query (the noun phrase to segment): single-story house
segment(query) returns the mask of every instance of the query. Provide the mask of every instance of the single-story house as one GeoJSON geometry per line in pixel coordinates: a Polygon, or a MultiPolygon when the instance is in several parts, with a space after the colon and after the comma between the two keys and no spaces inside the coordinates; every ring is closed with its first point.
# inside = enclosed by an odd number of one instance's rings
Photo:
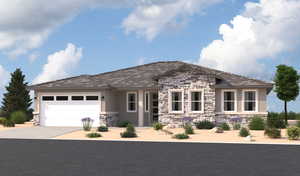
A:
{"type": "Polygon", "coordinates": [[[183,119],[187,117],[195,121],[203,120],[205,119],[217,122],[222,122],[234,117],[239,117],[246,120],[255,115],[266,117],[267,113],[267,96],[274,86],[271,83],[217,70],[178,61],[170,61],[166,62],[157,62],[100,74],[94,75],[84,75],[38,84],[29,86],[30,89],[34,91],[34,105],[35,103],[34,121],[36,125],[47,126],[82,126],[81,118],[89,117],[94,120],[94,126],[98,126],[101,123],[109,123],[106,125],[114,125],[120,121],[129,121],[137,126],[148,126],[158,121],[164,124],[170,124],[179,125],[183,123],[183,119]]]}

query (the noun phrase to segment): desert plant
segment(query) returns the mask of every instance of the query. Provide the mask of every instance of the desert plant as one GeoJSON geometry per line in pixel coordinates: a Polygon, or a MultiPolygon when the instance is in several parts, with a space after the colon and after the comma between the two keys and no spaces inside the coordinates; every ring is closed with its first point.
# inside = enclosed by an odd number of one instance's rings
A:
{"type": "Polygon", "coordinates": [[[128,124],[126,128],[126,131],[122,133],[120,133],[120,136],[123,138],[132,138],[137,137],[137,134],[136,134],[134,126],[132,124],[128,124]]]}
{"type": "Polygon", "coordinates": [[[97,130],[100,132],[107,132],[108,131],[108,127],[104,126],[99,126],[97,130]]]}
{"type": "Polygon", "coordinates": [[[89,138],[96,138],[101,137],[103,136],[99,133],[95,132],[90,132],[92,133],[88,133],[86,136],[89,138]]]}
{"type": "Polygon", "coordinates": [[[258,116],[253,116],[255,117],[251,118],[249,125],[249,129],[252,130],[264,130],[265,128],[265,124],[264,119],[258,116]]]}
{"type": "Polygon", "coordinates": [[[158,130],[156,131],[163,129],[163,124],[156,122],[158,123],[154,123],[153,126],[154,130],[158,130]]]}
{"type": "Polygon", "coordinates": [[[83,129],[85,131],[90,131],[92,127],[93,121],[93,119],[89,118],[84,118],[82,119],[83,129]]]}
{"type": "Polygon", "coordinates": [[[300,135],[300,128],[299,127],[291,126],[293,127],[288,127],[287,130],[287,134],[289,139],[291,140],[295,140],[299,139],[300,135]]]}
{"type": "Polygon", "coordinates": [[[0,117],[0,124],[3,124],[5,120],[6,122],[7,119],[3,117],[0,117]]]}
{"type": "Polygon", "coordinates": [[[281,136],[281,130],[280,129],[272,128],[266,128],[264,134],[271,138],[280,138],[281,136]]]}
{"type": "Polygon", "coordinates": [[[279,114],[275,113],[269,112],[267,118],[267,127],[270,128],[285,128],[286,126],[284,120],[279,114]]]}
{"type": "Polygon", "coordinates": [[[225,131],[229,131],[230,130],[230,126],[226,123],[223,123],[219,126],[225,131]]]}
{"type": "Polygon", "coordinates": [[[239,136],[244,137],[246,137],[250,135],[250,133],[248,129],[244,127],[243,127],[240,129],[239,136]]]}
{"type": "Polygon", "coordinates": [[[124,128],[125,128],[129,125],[127,124],[131,124],[132,123],[126,120],[124,121],[120,121],[117,123],[117,127],[124,128]]]}
{"type": "Polygon", "coordinates": [[[188,134],[194,134],[194,130],[192,126],[187,124],[187,125],[184,126],[185,133],[188,134]]]}
{"type": "Polygon", "coordinates": [[[179,139],[188,139],[189,137],[187,134],[183,133],[178,133],[180,134],[176,134],[172,137],[174,138],[179,139]]]}
{"type": "Polygon", "coordinates": [[[7,120],[4,121],[3,124],[4,127],[15,127],[15,123],[12,121],[7,119],[7,120]]]}
{"type": "Polygon", "coordinates": [[[233,126],[233,130],[240,130],[241,128],[241,124],[239,123],[234,123],[233,126]]]}
{"type": "Polygon", "coordinates": [[[27,118],[27,116],[25,112],[21,111],[16,111],[12,113],[11,114],[9,119],[12,121],[16,124],[24,124],[26,122],[27,118]]]}
{"type": "Polygon", "coordinates": [[[211,129],[215,127],[214,123],[211,122],[207,120],[202,120],[204,121],[195,122],[195,125],[197,129],[211,129]]]}

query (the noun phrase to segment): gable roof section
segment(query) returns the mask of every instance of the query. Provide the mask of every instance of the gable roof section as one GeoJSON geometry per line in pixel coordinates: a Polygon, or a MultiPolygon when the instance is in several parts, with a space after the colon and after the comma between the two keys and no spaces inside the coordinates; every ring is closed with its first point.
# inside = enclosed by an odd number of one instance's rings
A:
{"type": "Polygon", "coordinates": [[[98,90],[101,89],[110,89],[114,88],[119,89],[153,88],[157,88],[157,79],[167,76],[172,76],[174,73],[190,71],[194,73],[201,74],[208,74],[213,75],[217,78],[222,80],[221,84],[216,85],[216,87],[265,87],[272,88],[273,84],[258,80],[249,78],[242,76],[225,72],[212,69],[205,67],[200,66],[177,61],[169,61],[167,62],[158,62],[142,65],[105,73],[94,75],[84,75],[38,84],[29,86],[30,89],[35,90],[62,89],[98,90]]]}

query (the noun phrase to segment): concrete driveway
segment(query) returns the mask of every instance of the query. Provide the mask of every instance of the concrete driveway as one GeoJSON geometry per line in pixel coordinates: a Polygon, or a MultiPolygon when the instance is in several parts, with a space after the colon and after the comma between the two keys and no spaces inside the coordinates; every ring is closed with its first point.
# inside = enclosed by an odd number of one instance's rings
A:
{"type": "Polygon", "coordinates": [[[82,128],[76,127],[42,127],[38,126],[36,127],[16,128],[14,128],[7,130],[0,131],[0,138],[6,138],[25,139],[48,139],[52,138],[68,133],[81,129],[82,128]]]}

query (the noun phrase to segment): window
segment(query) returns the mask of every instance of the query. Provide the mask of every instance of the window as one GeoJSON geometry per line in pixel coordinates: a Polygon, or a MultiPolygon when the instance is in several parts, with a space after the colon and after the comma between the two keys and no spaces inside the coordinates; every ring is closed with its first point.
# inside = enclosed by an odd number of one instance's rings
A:
{"type": "Polygon", "coordinates": [[[244,111],[256,111],[257,99],[256,94],[257,94],[255,90],[254,91],[252,90],[250,91],[243,91],[243,96],[244,106],[243,104],[244,108],[244,111]]]}
{"type": "Polygon", "coordinates": [[[44,101],[54,101],[54,96],[43,96],[42,99],[44,101]]]}
{"type": "Polygon", "coordinates": [[[203,104],[204,106],[203,102],[204,104],[203,99],[203,92],[201,91],[191,91],[190,94],[190,111],[193,112],[202,112],[203,110],[203,104]]]}
{"type": "Polygon", "coordinates": [[[86,100],[89,101],[98,101],[99,100],[99,96],[86,96],[86,100]]]}
{"type": "Polygon", "coordinates": [[[179,112],[177,113],[182,113],[183,111],[183,90],[173,90],[171,91],[170,92],[170,111],[174,113],[179,112]]]}
{"type": "Polygon", "coordinates": [[[223,111],[228,112],[232,111],[236,111],[236,92],[234,91],[224,91],[223,94],[223,111]]]}
{"type": "Polygon", "coordinates": [[[72,100],[75,101],[83,101],[84,100],[84,96],[72,96],[72,100]]]}
{"type": "Polygon", "coordinates": [[[150,109],[149,105],[150,107],[150,101],[149,92],[146,92],[145,95],[145,112],[149,112],[149,107],[150,109]]]}
{"type": "Polygon", "coordinates": [[[136,108],[137,104],[136,102],[137,100],[137,94],[134,92],[130,93],[127,93],[127,112],[136,112],[137,106],[136,108]]]}
{"type": "Polygon", "coordinates": [[[68,101],[68,96],[56,96],[56,101],[68,101]]]}

